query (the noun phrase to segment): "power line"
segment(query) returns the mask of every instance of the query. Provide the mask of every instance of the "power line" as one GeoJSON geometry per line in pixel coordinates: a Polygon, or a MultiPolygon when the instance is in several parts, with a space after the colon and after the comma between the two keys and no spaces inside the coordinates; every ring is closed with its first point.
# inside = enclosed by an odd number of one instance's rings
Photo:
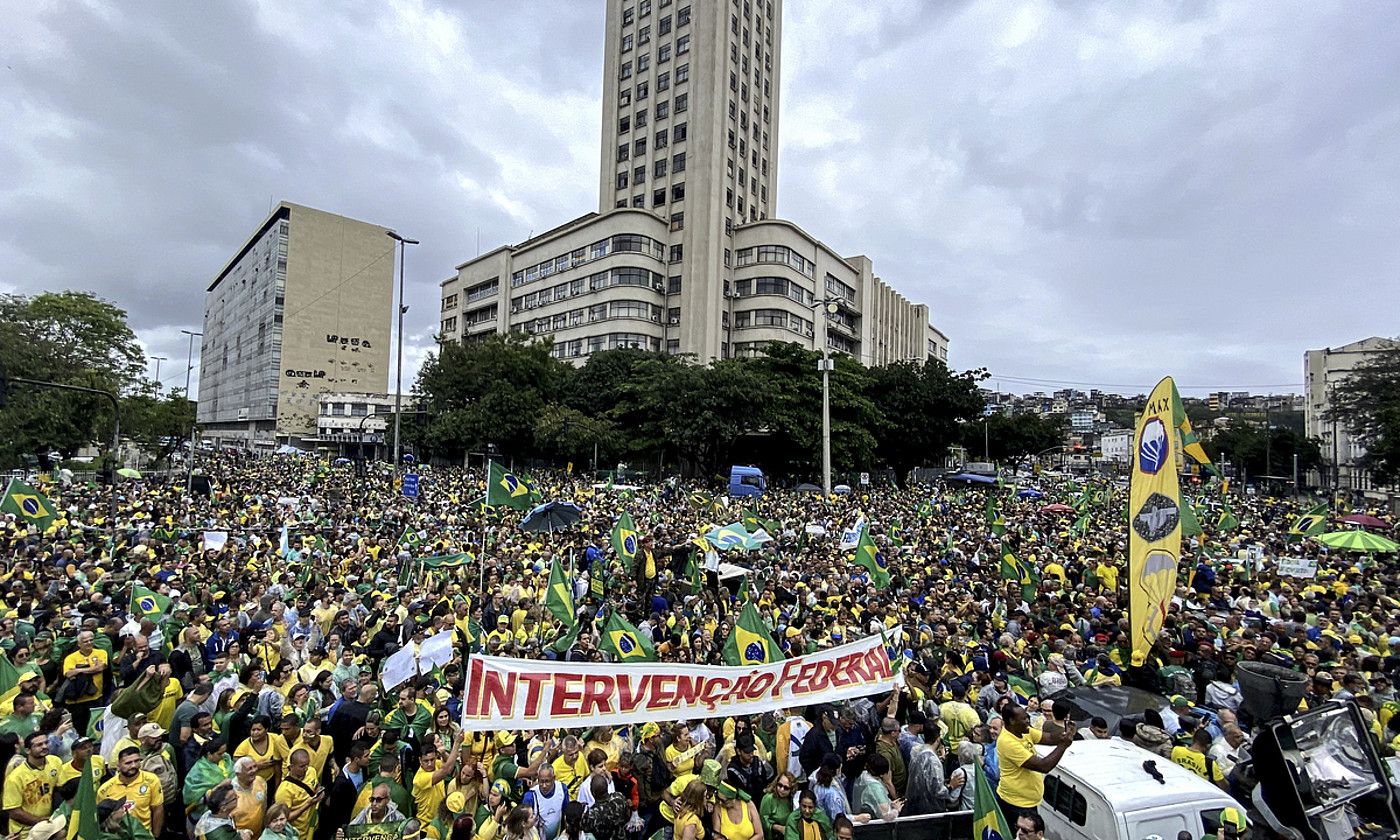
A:
{"type": "MultiPolygon", "coordinates": [[[[1136,389],[1144,391],[1150,390],[1155,384],[1134,384],[1093,382],[1051,379],[991,373],[988,378],[993,381],[1003,381],[1019,384],[1039,386],[1073,386],[1082,387],[1136,389]]],[[[1186,385],[1178,383],[1178,390],[1259,390],[1291,388],[1302,389],[1302,384],[1297,382],[1268,384],[1186,385]]]]}

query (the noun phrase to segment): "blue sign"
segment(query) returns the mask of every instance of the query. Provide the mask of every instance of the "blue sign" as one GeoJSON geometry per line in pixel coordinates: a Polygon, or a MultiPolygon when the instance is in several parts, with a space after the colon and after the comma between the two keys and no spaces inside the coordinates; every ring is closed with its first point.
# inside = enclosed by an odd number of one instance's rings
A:
{"type": "Polygon", "coordinates": [[[403,476],[402,481],[402,493],[405,497],[414,499],[418,498],[419,492],[419,475],[410,473],[403,476]]]}

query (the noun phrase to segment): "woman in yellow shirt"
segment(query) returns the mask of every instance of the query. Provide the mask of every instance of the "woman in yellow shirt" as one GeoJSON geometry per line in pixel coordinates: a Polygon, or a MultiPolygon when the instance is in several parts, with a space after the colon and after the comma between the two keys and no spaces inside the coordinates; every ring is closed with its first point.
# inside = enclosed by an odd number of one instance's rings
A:
{"type": "Polygon", "coordinates": [[[269,788],[275,788],[280,768],[287,755],[287,746],[281,735],[271,731],[270,719],[263,714],[253,718],[249,731],[249,737],[237,746],[234,753],[235,759],[246,756],[253,759],[257,765],[257,775],[268,782],[269,788]]]}
{"type": "Polygon", "coordinates": [[[673,742],[664,750],[664,757],[674,776],[679,776],[697,773],[703,746],[692,741],[689,728],[685,723],[676,723],[673,728],[673,742]]]}
{"type": "Polygon", "coordinates": [[[678,807],[673,825],[675,840],[704,840],[705,834],[703,815],[705,810],[706,786],[699,778],[694,778],[687,784],[678,800],[678,807]]]}
{"type": "Polygon", "coordinates": [[[717,789],[718,803],[713,812],[712,827],[716,835],[724,840],[763,840],[763,830],[757,809],[751,801],[746,801],[732,785],[722,782],[717,789]]]}

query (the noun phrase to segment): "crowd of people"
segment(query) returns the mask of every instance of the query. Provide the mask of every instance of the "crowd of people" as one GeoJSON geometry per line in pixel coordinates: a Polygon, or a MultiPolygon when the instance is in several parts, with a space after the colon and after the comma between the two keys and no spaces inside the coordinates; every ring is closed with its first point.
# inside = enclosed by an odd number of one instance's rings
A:
{"type": "MultiPolygon", "coordinates": [[[[1111,482],[1032,476],[1044,498],[1019,499],[1013,488],[871,487],[833,498],[778,489],[751,501],[715,499],[693,482],[620,489],[549,471],[534,476],[542,497],[577,502],[582,520],[548,534],[520,530],[518,510],[482,506],[485,471],[421,466],[418,499],[404,499],[389,466],[334,465],[310,458],[218,454],[202,461],[212,492],[188,495],[182,483],[40,484],[59,515],[43,532],[11,514],[0,525],[0,641],[14,684],[0,696],[3,803],[12,837],[68,838],[87,771],[103,838],[325,840],[366,835],[488,840],[704,840],[847,840],[862,822],[972,809],[979,769],[1019,838],[1039,837],[1043,777],[1078,739],[1126,737],[1234,793],[1246,783],[1250,723],[1237,717],[1236,663],[1258,659],[1307,674],[1310,705],[1336,697],[1356,700],[1385,751],[1400,745],[1393,680],[1400,653],[1400,583],[1391,567],[1287,534],[1304,501],[1234,494],[1229,525],[1186,540],[1172,611],[1150,653],[1132,653],[1126,617],[1126,489],[1111,482]],[[604,660],[593,618],[606,605],[650,635],[660,660],[719,665],[743,595],[754,602],[787,657],[902,627],[905,681],[890,694],[743,717],[550,730],[461,731],[464,661],[475,653],[539,659],[604,660]],[[1131,684],[1169,697],[1169,708],[1115,732],[1101,719],[1077,721],[1057,694],[1067,687],[1131,684]],[[441,632],[454,633],[454,656],[445,666],[390,686],[379,678],[384,659],[441,632]],[[773,539],[757,551],[722,554],[702,541],[708,528],[747,516],[768,524],[773,539]],[[584,630],[571,637],[543,603],[553,565],[566,567],[584,630]],[[842,532],[862,517],[892,576],[881,586],[840,545],[842,532]],[[640,536],[637,563],[622,564],[608,538],[621,514],[631,514],[640,536]],[[1279,558],[1315,559],[1316,578],[1279,577],[1279,558]],[[1002,577],[1005,551],[1037,571],[1034,584],[1002,577]],[[742,566],[748,583],[721,579],[721,560],[742,566]],[[1056,500],[1076,510],[1044,510],[1056,500]]],[[[1232,837],[1245,827],[1242,814],[1217,830],[1232,837]]]]}

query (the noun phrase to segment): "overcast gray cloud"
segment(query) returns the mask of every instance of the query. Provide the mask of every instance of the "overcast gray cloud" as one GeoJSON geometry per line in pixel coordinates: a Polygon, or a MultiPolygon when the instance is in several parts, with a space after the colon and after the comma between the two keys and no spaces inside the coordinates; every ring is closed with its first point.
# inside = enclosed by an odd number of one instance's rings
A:
{"type": "MultiPolygon", "coordinates": [[[[843,252],[870,254],[880,274],[913,300],[929,302],[935,323],[952,337],[955,367],[986,366],[999,376],[1089,383],[1148,385],[1166,371],[1190,387],[1300,385],[1302,350],[1399,330],[1400,208],[1400,18],[1388,4],[962,2],[790,0],[786,7],[778,211],[843,252]]],[[[126,307],[150,353],[171,357],[161,372],[168,385],[184,380],[182,328],[199,328],[206,283],[279,198],[395,227],[425,243],[409,253],[409,370],[431,349],[439,282],[478,250],[522,239],[596,207],[603,5],[591,0],[397,2],[89,3],[12,3],[0,55],[0,290],[92,289],[126,307]]]]}

